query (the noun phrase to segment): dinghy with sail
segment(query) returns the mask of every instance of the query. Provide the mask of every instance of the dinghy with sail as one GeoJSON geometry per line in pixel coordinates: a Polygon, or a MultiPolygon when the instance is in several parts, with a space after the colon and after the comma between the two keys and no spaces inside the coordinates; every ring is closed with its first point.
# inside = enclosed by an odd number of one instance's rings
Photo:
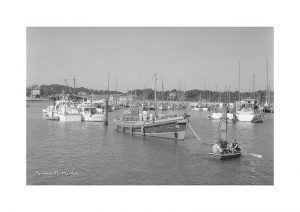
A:
{"type": "Polygon", "coordinates": [[[223,110],[222,117],[220,120],[218,129],[219,137],[218,141],[213,145],[212,152],[208,153],[211,157],[219,159],[228,159],[237,158],[241,156],[241,152],[240,148],[232,148],[228,147],[227,136],[227,128],[228,124],[227,111],[227,103],[224,103],[223,106],[223,110]]]}

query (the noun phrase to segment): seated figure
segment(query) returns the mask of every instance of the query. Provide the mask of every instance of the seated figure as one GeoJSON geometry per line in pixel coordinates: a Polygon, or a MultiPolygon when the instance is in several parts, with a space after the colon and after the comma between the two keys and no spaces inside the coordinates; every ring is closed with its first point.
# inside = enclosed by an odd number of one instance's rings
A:
{"type": "Polygon", "coordinates": [[[229,153],[230,152],[228,146],[228,142],[224,139],[219,139],[220,145],[221,149],[222,147],[223,152],[221,153],[229,153]]]}
{"type": "Polygon", "coordinates": [[[223,148],[222,150],[221,145],[219,141],[217,143],[213,145],[212,150],[212,152],[215,154],[219,154],[217,153],[222,154],[223,152],[223,148]]]}
{"type": "Polygon", "coordinates": [[[241,151],[240,146],[239,148],[237,141],[236,143],[236,139],[233,139],[233,141],[230,146],[231,151],[233,152],[237,152],[241,151]]]}

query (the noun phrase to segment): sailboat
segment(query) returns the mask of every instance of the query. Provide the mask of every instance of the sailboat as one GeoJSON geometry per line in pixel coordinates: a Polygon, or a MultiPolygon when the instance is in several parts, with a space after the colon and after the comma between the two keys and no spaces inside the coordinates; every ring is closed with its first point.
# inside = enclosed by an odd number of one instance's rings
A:
{"type": "Polygon", "coordinates": [[[216,158],[221,160],[224,159],[228,159],[237,158],[241,156],[241,151],[232,151],[228,150],[227,145],[228,145],[227,138],[227,127],[228,123],[227,112],[227,103],[223,103],[223,110],[222,117],[220,120],[218,129],[219,137],[217,144],[214,145],[218,145],[224,150],[221,152],[212,152],[208,153],[211,157],[216,158]]]}
{"type": "Polygon", "coordinates": [[[269,83],[268,70],[268,60],[266,57],[266,61],[267,75],[267,83],[265,97],[265,103],[263,108],[263,112],[266,113],[273,113],[274,109],[273,111],[273,107],[270,103],[271,98],[270,95],[270,87],[269,83]]]}
{"type": "Polygon", "coordinates": [[[164,110],[168,110],[168,106],[167,103],[164,103],[164,88],[163,79],[162,82],[162,100],[159,106],[158,107],[159,110],[163,111],[164,110]]]}
{"type": "Polygon", "coordinates": [[[264,121],[264,117],[262,111],[259,109],[258,104],[258,100],[256,99],[245,99],[241,100],[240,85],[240,62],[239,65],[239,101],[236,101],[236,109],[235,113],[236,115],[237,121],[242,122],[246,122],[261,123],[264,121]]]}
{"type": "MultiPolygon", "coordinates": [[[[120,117],[117,116],[114,120],[116,127],[117,131],[125,133],[136,135],[157,137],[184,140],[185,136],[186,128],[188,120],[188,116],[186,114],[180,115],[168,115],[162,114],[158,115],[156,110],[154,111],[154,115],[148,111],[143,111],[141,112],[137,109],[131,109],[130,113],[124,114],[120,117]]],[[[154,74],[155,86],[155,108],[157,108],[156,95],[156,74],[154,74]]]]}
{"type": "Polygon", "coordinates": [[[238,121],[243,122],[247,122],[260,123],[264,122],[264,116],[260,109],[258,107],[258,100],[256,99],[244,99],[236,103],[237,107],[236,108],[236,116],[238,121]]]}

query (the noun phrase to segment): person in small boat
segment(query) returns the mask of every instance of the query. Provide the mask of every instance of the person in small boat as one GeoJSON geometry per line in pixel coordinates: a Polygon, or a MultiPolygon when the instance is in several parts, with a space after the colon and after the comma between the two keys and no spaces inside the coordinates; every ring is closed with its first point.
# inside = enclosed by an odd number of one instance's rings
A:
{"type": "Polygon", "coordinates": [[[228,142],[226,140],[218,139],[217,143],[213,145],[212,152],[215,154],[225,154],[229,152],[228,146],[228,142]]]}
{"type": "Polygon", "coordinates": [[[230,146],[230,150],[233,152],[237,152],[241,151],[241,150],[237,142],[236,143],[236,139],[233,139],[233,141],[230,146]]]}
{"type": "Polygon", "coordinates": [[[221,144],[219,140],[217,143],[213,145],[212,150],[213,153],[216,154],[222,154],[223,153],[223,149],[221,148],[221,144]]]}
{"type": "Polygon", "coordinates": [[[224,154],[229,153],[228,142],[227,143],[226,139],[221,139],[219,138],[221,149],[222,147],[223,152],[222,153],[224,154]]]}

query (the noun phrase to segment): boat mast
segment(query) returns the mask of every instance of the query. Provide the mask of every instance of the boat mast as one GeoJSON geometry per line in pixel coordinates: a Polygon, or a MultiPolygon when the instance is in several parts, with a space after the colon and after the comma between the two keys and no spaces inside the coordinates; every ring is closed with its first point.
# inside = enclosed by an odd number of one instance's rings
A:
{"type": "Polygon", "coordinates": [[[201,97],[202,91],[200,89],[200,94],[199,101],[203,100],[202,99],[202,95],[201,97]]]}
{"type": "Polygon", "coordinates": [[[163,78],[162,80],[162,104],[163,106],[164,94],[164,89],[163,78]]]}
{"type": "Polygon", "coordinates": [[[218,104],[219,100],[219,96],[218,87],[216,83],[216,101],[218,104]]]}
{"type": "Polygon", "coordinates": [[[230,104],[230,85],[228,87],[228,98],[229,100],[228,100],[230,104]]]}
{"type": "Polygon", "coordinates": [[[157,114],[157,104],[156,91],[156,85],[157,81],[156,72],[154,74],[155,88],[154,96],[155,98],[155,117],[157,114]]]}
{"type": "Polygon", "coordinates": [[[116,93],[118,93],[117,87],[118,83],[118,78],[116,76],[116,93]]]}
{"type": "Polygon", "coordinates": [[[224,92],[225,96],[225,101],[226,103],[226,98],[228,98],[227,88],[225,84],[224,92]],[[226,95],[227,95],[227,96],[226,97],[226,95]]]}
{"type": "Polygon", "coordinates": [[[109,103],[109,71],[108,73],[108,77],[107,81],[108,79],[107,87],[108,85],[107,99],[105,101],[105,116],[104,125],[107,126],[108,124],[108,117],[109,103]]]}
{"type": "Polygon", "coordinates": [[[210,103],[210,80],[209,83],[209,94],[208,92],[209,95],[208,100],[210,103]]]}
{"type": "Polygon", "coordinates": [[[266,102],[268,106],[269,104],[269,86],[268,71],[268,59],[266,56],[266,61],[267,75],[267,83],[266,98],[266,102]]]}
{"type": "Polygon", "coordinates": [[[255,75],[254,73],[253,80],[253,92],[254,100],[256,98],[255,85],[255,75]]]}
{"type": "Polygon", "coordinates": [[[206,101],[206,96],[205,83],[205,79],[204,81],[204,98],[206,101]]]}
{"type": "Polygon", "coordinates": [[[108,94],[109,92],[109,79],[110,73],[108,73],[108,94]]]}
{"type": "Polygon", "coordinates": [[[74,77],[74,97],[75,95],[75,75],[74,77]]]}
{"type": "Polygon", "coordinates": [[[228,125],[227,118],[227,103],[225,100],[223,103],[222,112],[222,116],[219,122],[218,133],[219,133],[219,137],[222,141],[227,140],[227,123],[228,125]]]}
{"type": "Polygon", "coordinates": [[[241,100],[240,89],[240,60],[239,63],[239,102],[241,100]]]}

